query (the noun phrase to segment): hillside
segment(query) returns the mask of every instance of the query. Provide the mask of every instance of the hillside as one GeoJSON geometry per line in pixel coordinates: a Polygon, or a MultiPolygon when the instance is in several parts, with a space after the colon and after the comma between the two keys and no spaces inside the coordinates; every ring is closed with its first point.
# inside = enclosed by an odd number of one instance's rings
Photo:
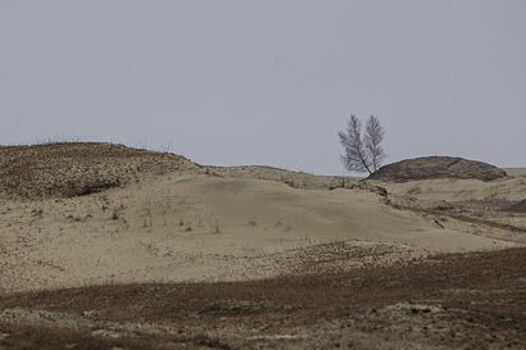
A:
{"type": "Polygon", "coordinates": [[[526,192],[526,173],[516,173],[498,181],[442,178],[403,182],[390,182],[315,175],[262,166],[216,167],[198,165],[181,156],[100,143],[74,143],[0,148],[0,349],[17,349],[149,349],[303,349],[307,348],[406,349],[411,348],[438,349],[463,347],[481,348],[481,339],[488,335],[499,338],[495,344],[524,344],[524,256],[526,241],[526,213],[499,210],[509,205],[520,206],[526,192]]]}
{"type": "Polygon", "coordinates": [[[516,244],[499,238],[499,230],[490,233],[483,227],[467,225],[460,221],[398,209],[391,206],[383,189],[346,179],[342,184],[347,188],[331,187],[332,178],[258,167],[236,168],[207,168],[199,166],[180,156],[133,149],[117,145],[83,143],[1,148],[2,189],[5,200],[0,203],[0,221],[3,231],[0,253],[0,287],[5,290],[25,290],[29,288],[53,288],[115,282],[255,279],[302,271],[344,269],[367,265],[389,265],[437,253],[512,247],[516,244]],[[308,262],[320,256],[328,262],[313,265],[308,262]]]}
{"type": "Polygon", "coordinates": [[[131,148],[120,145],[104,143],[55,143],[49,144],[26,146],[0,146],[0,195],[9,198],[21,198],[30,200],[39,198],[56,197],[71,197],[85,195],[124,185],[149,175],[160,175],[175,171],[198,172],[200,167],[181,156],[131,148]]]}
{"type": "Polygon", "coordinates": [[[432,156],[405,160],[387,165],[381,168],[370,176],[369,179],[374,180],[393,182],[402,182],[435,179],[451,178],[464,179],[475,179],[483,181],[491,181],[508,176],[505,171],[487,163],[459,158],[442,156],[432,156]]]}

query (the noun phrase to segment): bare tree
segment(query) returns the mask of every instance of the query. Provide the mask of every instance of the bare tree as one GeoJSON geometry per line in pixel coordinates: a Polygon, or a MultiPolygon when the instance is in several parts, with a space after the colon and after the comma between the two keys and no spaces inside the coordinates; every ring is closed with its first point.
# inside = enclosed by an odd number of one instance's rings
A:
{"type": "Polygon", "coordinates": [[[384,129],[379,120],[375,115],[371,115],[367,121],[365,137],[364,142],[366,150],[366,154],[370,157],[370,162],[371,162],[373,171],[376,172],[386,158],[386,154],[381,144],[383,140],[385,133],[384,129]]]}
{"type": "Polygon", "coordinates": [[[349,171],[366,172],[372,173],[370,169],[371,164],[367,159],[361,133],[362,126],[360,121],[356,115],[351,115],[351,116],[348,122],[346,130],[339,132],[340,142],[344,148],[345,151],[341,158],[344,165],[349,171]]]}
{"type": "Polygon", "coordinates": [[[356,115],[351,115],[345,130],[339,132],[339,139],[344,149],[344,153],[341,157],[343,164],[349,171],[364,172],[371,174],[379,169],[386,156],[383,148],[381,144],[385,133],[384,129],[379,120],[376,116],[371,115],[367,121],[365,131],[365,135],[362,136],[362,127],[361,122],[356,115]]]}

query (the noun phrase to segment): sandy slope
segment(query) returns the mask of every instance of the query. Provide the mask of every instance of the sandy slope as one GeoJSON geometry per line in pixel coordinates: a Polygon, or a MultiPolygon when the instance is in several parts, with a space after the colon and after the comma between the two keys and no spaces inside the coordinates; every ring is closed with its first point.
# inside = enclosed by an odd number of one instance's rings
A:
{"type": "Polygon", "coordinates": [[[439,349],[464,347],[486,349],[502,348],[523,349],[524,340],[524,250],[526,246],[526,213],[513,213],[502,209],[526,197],[526,172],[516,170],[504,179],[484,183],[476,180],[430,180],[396,184],[327,176],[319,176],[265,167],[204,167],[176,155],[162,154],[107,144],[60,144],[29,147],[4,148],[0,153],[2,177],[0,187],[0,348],[135,348],[210,348],[238,349],[283,348],[439,349]],[[465,251],[478,253],[440,254],[465,251]]]}
{"type": "Polygon", "coordinates": [[[519,167],[515,168],[508,168],[504,169],[508,174],[509,175],[514,177],[519,176],[526,176],[526,168],[522,168],[519,167]]]}
{"type": "Polygon", "coordinates": [[[488,182],[484,182],[472,179],[443,179],[414,181],[403,183],[392,183],[373,181],[368,181],[369,183],[385,187],[392,196],[393,201],[405,207],[411,207],[421,209],[439,210],[445,214],[449,214],[466,216],[475,220],[506,225],[512,230],[498,233],[516,241],[526,242],[526,213],[514,212],[508,212],[507,209],[526,199],[526,170],[518,168],[514,169],[506,169],[509,175],[508,177],[488,182]],[[512,233],[516,227],[522,234],[512,233]]]}
{"type": "Polygon", "coordinates": [[[496,180],[489,182],[484,182],[477,180],[447,179],[425,180],[397,183],[373,182],[385,187],[392,193],[396,195],[409,195],[420,200],[429,201],[438,201],[443,200],[452,201],[471,200],[502,199],[512,201],[518,201],[526,198],[526,173],[517,171],[515,176],[509,176],[508,178],[496,180]]]}
{"type": "Polygon", "coordinates": [[[324,267],[324,261],[336,261],[343,266],[360,266],[366,264],[389,264],[412,259],[429,253],[463,251],[509,247],[515,244],[477,235],[482,229],[450,220],[439,223],[432,217],[395,209],[385,204],[379,195],[362,190],[314,190],[296,189],[282,183],[255,179],[226,178],[210,175],[177,175],[173,174],[150,179],[121,188],[87,196],[26,202],[8,201],[0,204],[0,226],[2,230],[0,245],[0,286],[4,292],[37,288],[53,288],[116,282],[207,280],[237,280],[267,277],[301,270],[314,261],[324,267]]]}

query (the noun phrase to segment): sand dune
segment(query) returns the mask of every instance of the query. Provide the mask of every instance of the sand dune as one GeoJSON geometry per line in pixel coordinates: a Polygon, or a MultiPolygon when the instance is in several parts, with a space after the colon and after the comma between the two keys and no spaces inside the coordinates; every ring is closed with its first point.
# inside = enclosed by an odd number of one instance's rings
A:
{"type": "Polygon", "coordinates": [[[474,234],[474,229],[453,221],[438,223],[435,218],[392,208],[377,194],[360,189],[312,190],[296,189],[279,182],[253,179],[224,178],[211,175],[167,175],[89,196],[31,201],[7,201],[0,207],[2,231],[0,284],[5,291],[61,287],[120,282],[208,280],[239,280],[274,276],[295,271],[311,259],[319,259],[320,252],[346,266],[360,266],[366,263],[389,264],[412,259],[431,253],[480,250],[508,247],[516,244],[474,234]],[[376,257],[363,258],[364,252],[373,249],[382,252],[376,257]]]}
{"type": "Polygon", "coordinates": [[[368,177],[370,179],[391,182],[401,182],[447,178],[466,179],[475,179],[483,181],[490,181],[506,177],[507,175],[505,171],[495,166],[482,162],[455,157],[443,156],[430,156],[403,160],[398,162],[389,164],[382,167],[368,177]]]}
{"type": "Polygon", "coordinates": [[[444,200],[451,201],[470,200],[501,199],[511,201],[518,201],[526,198],[526,173],[517,172],[517,175],[489,182],[484,182],[472,179],[446,179],[424,180],[401,183],[371,182],[385,187],[392,193],[398,195],[409,195],[420,200],[429,201],[435,201],[444,200]]]}
{"type": "Polygon", "coordinates": [[[62,144],[31,147],[0,147],[0,348],[142,348],[209,348],[240,349],[341,348],[342,344],[355,348],[452,348],[466,345],[481,349],[480,340],[488,334],[498,338],[495,344],[520,344],[524,337],[524,269],[520,268],[526,245],[526,213],[501,210],[521,202],[526,192],[526,173],[510,172],[508,177],[488,182],[449,179],[388,183],[344,177],[320,176],[260,166],[218,168],[198,165],[182,157],[106,144],[62,144]],[[446,329],[455,331],[444,338],[446,329]]]}
{"type": "Polygon", "coordinates": [[[200,166],[180,156],[134,149],[112,144],[80,143],[1,148],[3,200],[0,204],[0,223],[2,230],[0,245],[0,289],[4,291],[53,288],[120,282],[180,281],[217,281],[256,279],[288,274],[339,270],[372,265],[405,264],[430,254],[508,248],[525,242],[521,233],[475,222],[466,222],[450,216],[436,215],[417,208],[439,201],[476,200],[489,198],[510,201],[522,199],[526,191],[526,176],[518,175],[490,182],[445,179],[392,184],[338,177],[320,176],[261,166],[224,168],[200,166]],[[419,203],[406,210],[397,204],[404,202],[419,203]]]}
{"type": "Polygon", "coordinates": [[[522,168],[518,167],[519,168],[506,168],[505,171],[509,174],[507,175],[514,176],[525,176],[526,174],[526,168],[522,168]]]}
{"type": "Polygon", "coordinates": [[[389,192],[393,201],[403,207],[408,207],[423,210],[439,211],[444,214],[460,215],[476,221],[494,223],[508,228],[507,232],[502,232],[498,235],[504,235],[516,241],[526,242],[526,215],[520,211],[510,211],[509,208],[521,207],[520,203],[526,199],[526,172],[510,169],[506,178],[486,182],[470,179],[444,179],[413,181],[404,183],[393,183],[370,181],[371,184],[385,187],[389,192]]]}

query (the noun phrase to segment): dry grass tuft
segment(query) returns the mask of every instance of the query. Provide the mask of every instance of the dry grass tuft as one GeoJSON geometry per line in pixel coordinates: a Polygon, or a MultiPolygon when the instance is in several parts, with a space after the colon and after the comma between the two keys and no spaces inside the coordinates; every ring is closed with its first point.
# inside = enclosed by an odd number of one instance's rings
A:
{"type": "Polygon", "coordinates": [[[193,337],[193,341],[196,345],[205,346],[211,348],[229,350],[233,348],[227,343],[222,341],[218,338],[209,334],[209,333],[204,332],[198,334],[193,337]]]}

